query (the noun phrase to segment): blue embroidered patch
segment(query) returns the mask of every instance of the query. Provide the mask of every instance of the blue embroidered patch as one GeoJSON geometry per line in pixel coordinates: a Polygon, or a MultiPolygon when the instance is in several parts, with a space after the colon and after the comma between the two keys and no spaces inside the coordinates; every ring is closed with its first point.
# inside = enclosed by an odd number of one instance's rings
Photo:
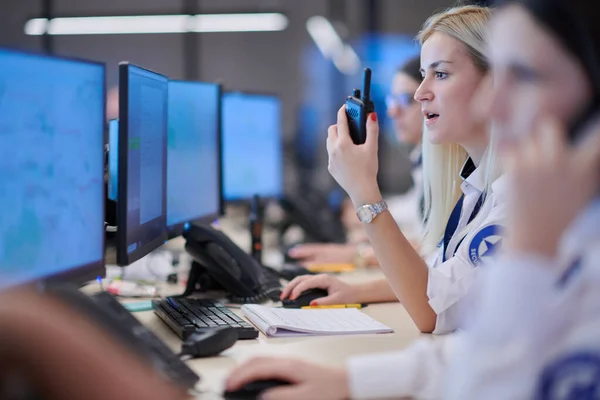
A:
{"type": "Polygon", "coordinates": [[[540,380],[536,399],[541,400],[593,400],[600,399],[600,354],[589,352],[578,352],[563,357],[554,362],[544,369],[540,380]]]}
{"type": "Polygon", "coordinates": [[[483,228],[474,236],[469,245],[469,260],[473,266],[479,266],[486,263],[489,259],[501,245],[502,239],[499,233],[502,228],[500,225],[490,225],[483,228]]]}

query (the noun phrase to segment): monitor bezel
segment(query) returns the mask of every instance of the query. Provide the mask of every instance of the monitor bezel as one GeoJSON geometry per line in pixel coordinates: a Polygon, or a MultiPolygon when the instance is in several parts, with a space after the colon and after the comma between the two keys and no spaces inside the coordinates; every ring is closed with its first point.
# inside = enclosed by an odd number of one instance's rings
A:
{"type": "MultiPolygon", "coordinates": [[[[280,108],[279,131],[280,133],[279,140],[281,151],[281,168],[284,169],[284,151],[283,128],[283,102],[281,96],[272,92],[262,91],[257,91],[235,90],[230,89],[228,90],[224,90],[221,97],[221,108],[223,109],[223,103],[226,95],[231,94],[237,94],[260,97],[275,98],[279,102],[280,108]]],[[[222,144],[221,151],[222,188],[223,208],[223,216],[224,214],[226,205],[247,205],[252,199],[254,195],[247,197],[238,197],[226,198],[224,190],[225,190],[224,173],[225,165],[224,148],[222,144]]],[[[281,189],[280,193],[267,196],[261,196],[259,195],[261,203],[265,203],[279,200],[285,196],[284,183],[284,177],[282,172],[282,175],[280,185],[281,189]]],[[[223,145],[224,131],[222,126],[222,143],[223,145]]],[[[223,120],[223,111],[221,111],[221,116],[223,120]]]]}
{"type": "Polygon", "coordinates": [[[217,140],[218,173],[219,193],[219,203],[217,212],[194,218],[189,221],[182,222],[171,225],[167,225],[169,240],[184,234],[188,225],[188,224],[195,223],[208,224],[212,223],[223,215],[224,215],[224,194],[223,190],[224,186],[223,177],[223,165],[222,142],[222,97],[223,95],[222,84],[215,82],[176,80],[171,80],[168,82],[209,84],[217,87],[217,124],[216,128],[217,140]]]}
{"type": "MultiPolygon", "coordinates": [[[[102,245],[101,258],[86,264],[42,277],[36,280],[51,284],[66,283],[70,283],[78,285],[83,285],[90,281],[106,277],[105,256],[106,251],[105,228],[105,210],[104,165],[103,165],[101,181],[103,182],[103,190],[101,190],[101,212],[103,224],[100,226],[102,245]]],[[[50,59],[67,61],[99,67],[102,69],[102,95],[103,99],[102,106],[103,107],[101,124],[102,140],[104,144],[104,138],[107,89],[106,91],[107,73],[106,63],[77,57],[51,55],[27,50],[18,49],[8,46],[0,46],[0,51],[4,51],[46,59],[50,59]]],[[[98,153],[100,151],[102,163],[104,164],[104,146],[99,146],[98,153]]]]}
{"type": "MultiPolygon", "coordinates": [[[[164,218],[165,222],[162,228],[162,234],[150,242],[129,253],[127,240],[128,178],[128,170],[129,108],[129,73],[130,67],[137,68],[163,78],[167,81],[167,91],[168,89],[168,78],[164,75],[129,62],[119,62],[119,120],[118,179],[117,212],[116,258],[117,266],[126,266],[144,257],[164,244],[168,237],[166,222],[166,189],[167,135],[165,134],[163,141],[163,157],[165,163],[163,183],[162,204],[164,218]]],[[[164,128],[167,133],[167,124],[168,110],[165,106],[164,128]]]]}

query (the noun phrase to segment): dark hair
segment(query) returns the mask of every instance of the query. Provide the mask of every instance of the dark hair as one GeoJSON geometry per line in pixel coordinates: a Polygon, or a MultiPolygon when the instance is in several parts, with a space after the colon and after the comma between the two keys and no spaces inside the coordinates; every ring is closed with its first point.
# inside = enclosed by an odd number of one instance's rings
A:
{"type": "Polygon", "coordinates": [[[423,79],[420,70],[420,59],[417,55],[407,60],[402,66],[398,68],[397,73],[403,73],[409,76],[420,84],[423,79]]]}
{"type": "Polygon", "coordinates": [[[595,97],[600,99],[600,5],[597,0],[496,0],[496,4],[500,6],[512,4],[522,5],[540,24],[553,33],[567,51],[571,52],[582,64],[592,84],[595,97]]]}

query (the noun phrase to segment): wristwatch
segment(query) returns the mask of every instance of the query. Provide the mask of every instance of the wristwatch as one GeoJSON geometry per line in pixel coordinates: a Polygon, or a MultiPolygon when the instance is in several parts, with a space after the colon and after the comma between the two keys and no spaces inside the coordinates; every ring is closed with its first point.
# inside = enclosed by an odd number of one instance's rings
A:
{"type": "Polygon", "coordinates": [[[357,214],[358,218],[361,222],[369,224],[380,214],[388,209],[387,203],[383,200],[373,204],[367,204],[362,206],[357,209],[357,214]]]}

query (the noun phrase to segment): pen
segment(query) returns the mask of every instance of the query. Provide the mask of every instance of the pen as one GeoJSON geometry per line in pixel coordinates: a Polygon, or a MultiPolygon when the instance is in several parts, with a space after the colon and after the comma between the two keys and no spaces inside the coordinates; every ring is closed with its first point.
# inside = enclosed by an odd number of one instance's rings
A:
{"type": "Polygon", "coordinates": [[[359,308],[359,309],[363,307],[362,304],[341,304],[339,305],[327,305],[307,306],[301,307],[301,309],[329,309],[348,308],[359,308]]]}

